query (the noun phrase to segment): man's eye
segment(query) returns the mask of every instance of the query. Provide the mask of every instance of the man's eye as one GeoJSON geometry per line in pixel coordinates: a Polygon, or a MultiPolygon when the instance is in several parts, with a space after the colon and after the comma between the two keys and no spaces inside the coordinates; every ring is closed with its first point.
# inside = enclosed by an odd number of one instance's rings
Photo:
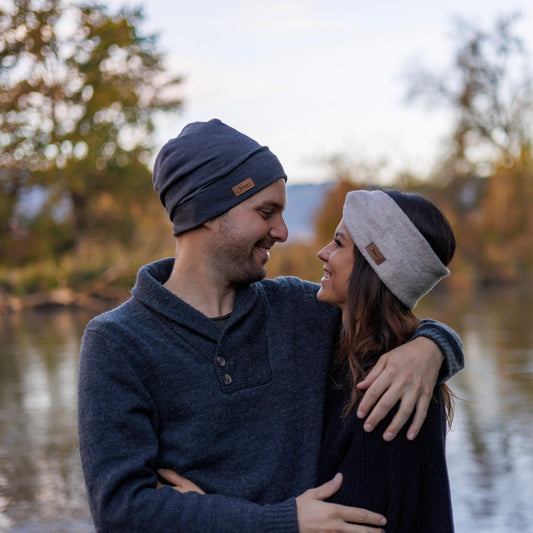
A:
{"type": "Polygon", "coordinates": [[[334,242],[337,247],[341,247],[342,246],[341,242],[337,239],[334,239],[334,242]]]}
{"type": "Polygon", "coordinates": [[[268,218],[272,215],[273,211],[271,210],[260,210],[260,212],[263,217],[264,218],[268,218]]]}

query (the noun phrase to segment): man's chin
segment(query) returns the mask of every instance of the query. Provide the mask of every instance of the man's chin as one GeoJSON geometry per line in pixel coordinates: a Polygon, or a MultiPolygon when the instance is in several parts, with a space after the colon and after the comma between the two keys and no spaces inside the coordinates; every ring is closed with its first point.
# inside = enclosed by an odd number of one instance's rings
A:
{"type": "Polygon", "coordinates": [[[233,282],[235,285],[244,286],[249,285],[252,283],[257,282],[262,280],[266,277],[267,273],[266,267],[263,267],[253,272],[250,272],[235,279],[233,282]]]}

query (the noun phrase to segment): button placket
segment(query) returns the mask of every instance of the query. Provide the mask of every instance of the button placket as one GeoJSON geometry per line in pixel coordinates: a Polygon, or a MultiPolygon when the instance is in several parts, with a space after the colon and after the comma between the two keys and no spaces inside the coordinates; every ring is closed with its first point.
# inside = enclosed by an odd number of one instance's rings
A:
{"type": "Polygon", "coordinates": [[[223,384],[227,386],[231,385],[233,379],[227,368],[227,361],[225,357],[221,355],[217,355],[215,360],[220,373],[219,374],[221,378],[223,384]],[[221,373],[224,372],[224,374],[221,373]]]}

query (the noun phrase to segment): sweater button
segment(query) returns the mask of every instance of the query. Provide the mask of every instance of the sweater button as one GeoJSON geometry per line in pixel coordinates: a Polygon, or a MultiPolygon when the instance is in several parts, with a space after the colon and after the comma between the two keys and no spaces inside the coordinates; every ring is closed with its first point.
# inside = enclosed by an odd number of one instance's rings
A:
{"type": "Polygon", "coordinates": [[[225,358],[221,356],[217,356],[216,360],[218,365],[221,367],[225,366],[226,362],[225,358]]]}
{"type": "Polygon", "coordinates": [[[223,377],[224,384],[228,385],[231,384],[232,380],[231,376],[229,374],[225,374],[223,377]]]}

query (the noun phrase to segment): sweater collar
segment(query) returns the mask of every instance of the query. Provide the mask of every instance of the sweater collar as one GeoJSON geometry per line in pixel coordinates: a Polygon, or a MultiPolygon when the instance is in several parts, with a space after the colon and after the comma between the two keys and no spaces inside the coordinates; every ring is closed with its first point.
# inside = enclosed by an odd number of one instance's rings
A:
{"type": "MultiPolygon", "coordinates": [[[[170,277],[174,263],[174,258],[166,258],[143,266],[138,272],[136,283],[132,290],[132,294],[134,298],[157,313],[183,326],[196,330],[201,329],[210,336],[217,339],[220,334],[220,328],[209,318],[166,289],[163,284],[170,277]]],[[[229,320],[226,327],[238,321],[248,314],[255,305],[261,291],[260,282],[237,288],[234,306],[229,320]]]]}

